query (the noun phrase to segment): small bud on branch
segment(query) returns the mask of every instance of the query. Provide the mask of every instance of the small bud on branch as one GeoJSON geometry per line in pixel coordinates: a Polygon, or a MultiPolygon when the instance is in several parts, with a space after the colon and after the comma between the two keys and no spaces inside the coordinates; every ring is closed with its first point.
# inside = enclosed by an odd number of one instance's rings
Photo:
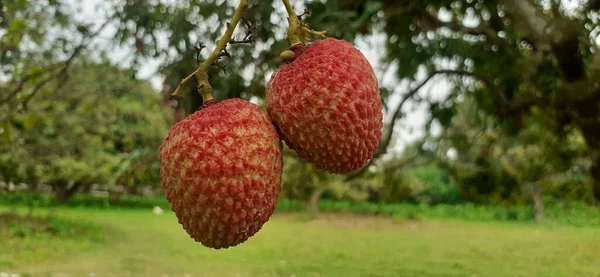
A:
{"type": "Polygon", "coordinates": [[[199,66],[201,62],[200,59],[200,54],[203,49],[207,47],[203,44],[201,43],[197,46],[193,46],[193,47],[196,51],[196,61],[199,66]]]}
{"type": "Polygon", "coordinates": [[[304,12],[302,14],[298,15],[298,19],[301,20],[302,20],[302,17],[306,15],[310,15],[310,11],[308,9],[304,9],[304,12]]]}

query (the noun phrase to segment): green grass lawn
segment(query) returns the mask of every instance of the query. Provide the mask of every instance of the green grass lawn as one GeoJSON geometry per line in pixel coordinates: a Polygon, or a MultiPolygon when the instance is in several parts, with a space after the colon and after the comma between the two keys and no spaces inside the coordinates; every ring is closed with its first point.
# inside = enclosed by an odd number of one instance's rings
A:
{"type": "Polygon", "coordinates": [[[108,210],[59,208],[56,212],[64,218],[89,221],[106,227],[105,238],[69,237],[64,238],[36,237],[21,239],[0,238],[0,272],[18,273],[22,276],[228,276],[491,276],[537,276],[600,277],[600,229],[550,225],[540,226],[529,224],[426,221],[409,221],[399,222],[386,218],[343,215],[329,215],[313,220],[307,220],[303,214],[276,214],[255,237],[237,247],[224,250],[208,249],[190,239],[177,223],[173,214],[154,215],[150,210],[108,210]]]}

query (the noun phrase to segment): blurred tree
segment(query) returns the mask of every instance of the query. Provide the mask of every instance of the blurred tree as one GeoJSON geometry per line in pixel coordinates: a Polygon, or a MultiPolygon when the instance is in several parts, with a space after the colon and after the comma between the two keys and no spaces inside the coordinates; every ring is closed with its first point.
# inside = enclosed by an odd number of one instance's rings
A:
{"type": "Polygon", "coordinates": [[[58,90],[49,87],[42,89],[38,92],[39,99],[30,103],[25,111],[20,113],[11,119],[12,132],[7,143],[2,145],[1,168],[5,168],[2,178],[6,181],[49,184],[54,189],[57,201],[64,201],[82,187],[96,183],[105,184],[110,182],[129,185],[144,184],[159,185],[158,148],[169,126],[169,110],[161,107],[160,95],[153,90],[150,84],[131,79],[128,72],[107,64],[76,63],[69,69],[70,79],[58,90]]]}
{"type": "Polygon", "coordinates": [[[283,181],[281,195],[286,198],[300,200],[306,203],[309,211],[312,215],[316,215],[319,211],[318,206],[319,202],[323,196],[327,195],[333,199],[342,200],[346,200],[365,201],[369,199],[370,193],[381,187],[381,175],[375,172],[371,172],[364,174],[359,178],[354,178],[350,181],[344,176],[336,174],[331,174],[322,170],[317,169],[314,165],[304,162],[297,156],[295,152],[286,147],[284,149],[284,166],[283,181]]]}
{"type": "MultiPolygon", "coordinates": [[[[306,5],[312,12],[306,19],[310,25],[318,29],[329,28],[334,36],[352,40],[377,35],[385,35],[385,43],[371,45],[385,52],[384,69],[395,70],[397,79],[417,82],[414,88],[401,95],[401,89],[381,87],[386,110],[392,116],[385,128],[385,134],[372,163],[386,154],[398,118],[403,116],[403,104],[414,98],[429,103],[431,117],[444,128],[449,128],[456,111],[455,107],[466,97],[472,97],[478,113],[492,116],[490,128],[499,135],[516,139],[511,145],[518,145],[522,129],[527,128],[527,119],[534,111],[552,122],[539,125],[546,133],[561,142],[574,133],[579,133],[587,148],[586,156],[592,162],[587,171],[595,180],[593,188],[595,197],[600,200],[600,108],[600,52],[597,45],[599,12],[596,1],[588,1],[586,5],[570,7],[556,0],[431,1],[351,0],[329,0],[325,1],[306,1],[306,5]],[[434,101],[423,96],[420,91],[424,84],[440,74],[451,78],[457,88],[444,99],[434,101]],[[392,107],[387,101],[395,96],[401,98],[400,104],[392,107]]],[[[38,90],[63,71],[89,46],[89,41],[105,27],[104,23],[89,26],[73,19],[62,1],[51,0],[28,5],[23,1],[12,1],[1,6],[0,38],[12,43],[1,43],[0,52],[10,53],[1,64],[11,79],[1,88],[6,96],[0,102],[9,103],[7,115],[18,113],[38,90]],[[77,39],[59,35],[48,41],[48,36],[35,36],[50,27],[76,34],[77,39]],[[22,38],[31,36],[41,42],[24,43],[22,38]]],[[[194,46],[203,43],[210,47],[226,25],[224,19],[233,12],[234,1],[212,0],[174,1],[118,1],[105,10],[107,23],[115,22],[115,45],[135,48],[134,70],[145,57],[162,57],[166,62],[160,67],[164,77],[164,101],[183,77],[187,75],[196,63],[194,46]]],[[[224,60],[230,70],[224,72],[216,68],[209,74],[217,99],[263,97],[266,78],[280,64],[279,53],[288,47],[284,40],[287,24],[280,0],[252,1],[246,19],[256,27],[239,30],[238,37],[247,31],[254,32],[255,45],[231,48],[232,58],[224,60]]],[[[503,183],[502,194],[509,195],[519,191],[521,181],[491,158],[478,157],[476,161],[484,167],[495,169],[477,177],[496,180],[483,189],[495,191],[492,184],[503,183]]],[[[200,107],[201,99],[191,85],[182,99],[177,100],[176,120],[200,107]]],[[[344,179],[349,181],[371,171],[366,168],[344,179]]],[[[525,142],[524,146],[545,142],[525,142]]],[[[457,147],[465,149],[465,141],[457,147]]],[[[387,70],[378,73],[381,78],[387,70]]],[[[464,174],[472,176],[466,168],[464,174]]]]}
{"type": "MultiPolygon", "coordinates": [[[[596,198],[600,200],[600,123],[599,119],[600,91],[600,53],[597,42],[599,34],[599,11],[594,0],[585,5],[568,8],[559,1],[508,0],[488,1],[406,1],[366,0],[354,1],[331,0],[310,2],[309,8],[316,12],[309,22],[332,28],[334,33],[350,39],[353,33],[364,34],[382,29],[388,38],[385,48],[387,52],[387,62],[398,65],[397,77],[402,78],[415,78],[419,69],[425,69],[427,77],[442,74],[456,78],[456,86],[469,89],[456,92],[475,95],[480,110],[501,120],[498,126],[510,134],[518,133],[523,126],[523,118],[537,110],[555,123],[542,126],[560,141],[574,127],[580,132],[588,147],[588,156],[594,161],[589,171],[595,180],[594,191],[596,198]],[[359,26],[355,25],[363,15],[371,18],[359,26]]],[[[454,103],[458,96],[452,93],[446,102],[454,103]]],[[[449,120],[439,120],[443,124],[449,120]]]]}
{"type": "Polygon", "coordinates": [[[298,199],[305,202],[309,211],[314,217],[318,212],[318,203],[325,191],[333,189],[333,184],[341,181],[341,177],[318,169],[311,164],[303,162],[292,149],[285,147],[284,152],[284,167],[282,187],[282,196],[292,199],[298,199]]]}
{"type": "MultiPolygon", "coordinates": [[[[423,145],[427,142],[424,140],[409,145],[403,152],[392,156],[382,161],[375,171],[370,174],[371,180],[376,183],[370,186],[371,191],[370,200],[389,202],[407,202],[427,204],[450,203],[456,203],[460,201],[459,189],[458,185],[454,183],[451,177],[438,163],[435,149],[427,150],[423,145]]],[[[362,179],[368,178],[363,176],[362,179]]]]}
{"type": "Polygon", "coordinates": [[[462,103],[456,105],[455,115],[438,141],[438,148],[440,152],[439,162],[456,180],[459,185],[462,197],[470,201],[495,204],[502,204],[506,201],[518,201],[520,194],[519,184],[501,165],[499,160],[491,153],[498,147],[501,154],[505,149],[496,142],[503,136],[492,116],[482,113],[476,102],[471,97],[467,97],[462,103]]]}
{"type": "Polygon", "coordinates": [[[534,108],[529,116],[524,119],[524,126],[519,133],[517,138],[520,143],[516,144],[508,142],[503,143],[510,145],[504,152],[496,157],[500,162],[505,171],[519,182],[524,193],[532,198],[535,217],[539,221],[544,220],[544,210],[542,198],[542,193],[552,189],[559,184],[572,181],[574,170],[582,164],[576,162],[577,158],[582,157],[586,148],[580,135],[576,130],[565,136],[555,136],[549,131],[554,128],[549,128],[544,124],[554,124],[555,122],[546,118],[538,109],[534,108]]]}
{"type": "Polygon", "coordinates": [[[582,136],[577,129],[572,129],[562,136],[554,136],[552,130],[556,127],[548,126],[557,123],[535,108],[523,120],[523,126],[517,134],[511,134],[498,127],[498,123],[494,117],[481,113],[476,104],[468,98],[457,106],[457,113],[440,141],[440,160],[458,182],[464,197],[474,201],[496,204],[513,204],[531,200],[537,220],[543,219],[543,193],[556,198],[583,201],[593,199],[592,189],[588,174],[582,174],[582,169],[589,168],[591,161],[586,152],[587,148],[582,136]],[[448,155],[449,151],[455,154],[448,155]]]}
{"type": "Polygon", "coordinates": [[[69,68],[78,58],[82,54],[94,50],[92,41],[105,30],[114,19],[112,15],[108,16],[104,22],[88,22],[75,19],[77,12],[73,7],[59,0],[36,1],[16,0],[0,2],[0,84],[0,120],[0,133],[4,134],[4,143],[11,130],[10,118],[15,115],[27,110],[28,103],[32,101],[41,90],[51,85],[57,90],[65,83],[69,76],[69,68]]]}
{"type": "Polygon", "coordinates": [[[385,202],[420,202],[417,199],[420,194],[424,193],[425,189],[424,183],[416,177],[411,170],[411,160],[401,157],[392,159],[383,163],[381,169],[382,181],[379,187],[379,200],[385,202]]]}
{"type": "MultiPolygon", "coordinates": [[[[598,35],[597,9],[591,4],[584,7],[568,8],[555,1],[530,1],[522,0],[488,1],[378,1],[371,0],[352,1],[331,0],[307,2],[312,13],[308,20],[311,25],[331,28],[333,36],[353,40],[358,36],[384,32],[388,38],[385,48],[387,52],[385,63],[397,65],[397,78],[417,79],[418,69],[424,69],[427,82],[437,75],[447,75],[455,79],[457,86],[467,89],[458,90],[443,101],[430,103],[430,111],[440,124],[447,127],[453,115],[453,105],[465,95],[473,95],[479,110],[501,121],[492,128],[505,130],[512,137],[524,127],[523,119],[537,108],[555,123],[542,125],[560,141],[572,128],[577,128],[584,138],[594,165],[590,169],[591,175],[600,180],[600,133],[600,126],[597,122],[600,87],[596,82],[600,77],[600,57],[595,39],[598,35]]],[[[264,71],[254,78],[253,88],[262,91],[265,74],[279,62],[271,57],[283,48],[279,45],[252,57],[251,61],[244,61],[245,54],[235,61],[253,65],[260,64],[264,71]],[[265,53],[270,53],[271,59],[266,60],[259,58],[265,53]]],[[[396,118],[402,116],[401,105],[390,110],[394,116],[374,158],[385,155],[396,118]]],[[[502,188],[507,195],[520,190],[519,181],[503,170],[498,170],[493,177],[512,185],[513,189],[502,188]]],[[[272,11],[272,3],[265,1],[252,11],[260,14],[264,10],[272,11]]],[[[418,85],[415,89],[406,93],[401,104],[417,94],[422,85],[418,85]]],[[[259,25],[260,31],[277,33],[281,29],[270,23],[271,29],[259,25]]],[[[596,197],[600,199],[600,181],[594,187],[596,197]]],[[[483,163],[492,162],[482,158],[483,163]]]]}

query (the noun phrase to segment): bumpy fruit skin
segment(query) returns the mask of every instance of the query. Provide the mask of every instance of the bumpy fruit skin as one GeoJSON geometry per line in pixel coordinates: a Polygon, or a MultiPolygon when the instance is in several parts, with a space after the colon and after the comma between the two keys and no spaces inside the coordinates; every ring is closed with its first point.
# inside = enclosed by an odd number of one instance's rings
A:
{"type": "Polygon", "coordinates": [[[205,246],[217,249],[235,246],[245,241],[259,231],[274,211],[281,184],[282,164],[282,145],[277,133],[266,113],[258,106],[242,99],[231,99],[209,105],[173,125],[160,148],[161,172],[161,181],[168,200],[181,225],[192,238],[205,246]]]}
{"type": "Polygon", "coordinates": [[[381,139],[383,122],[382,105],[377,80],[372,67],[360,51],[347,41],[330,38],[316,41],[303,49],[293,48],[297,56],[292,62],[282,65],[272,76],[266,87],[267,111],[287,145],[296,151],[300,157],[322,169],[334,173],[345,174],[360,168],[370,160],[381,139]]]}

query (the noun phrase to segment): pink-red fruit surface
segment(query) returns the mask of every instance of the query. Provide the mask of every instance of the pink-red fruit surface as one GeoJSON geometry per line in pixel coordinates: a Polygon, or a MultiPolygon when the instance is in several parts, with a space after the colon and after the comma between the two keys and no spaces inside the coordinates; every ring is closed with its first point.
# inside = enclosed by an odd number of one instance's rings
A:
{"type": "Polygon", "coordinates": [[[318,40],[302,49],[295,48],[296,58],[292,62],[282,65],[272,76],[266,87],[267,111],[287,145],[306,161],[312,163],[321,169],[334,173],[344,174],[358,169],[363,166],[372,158],[381,138],[383,121],[382,106],[377,79],[372,67],[362,53],[347,41],[329,38],[318,40]]]}
{"type": "Polygon", "coordinates": [[[245,241],[259,231],[274,211],[281,184],[282,164],[282,145],[277,133],[266,113],[258,106],[242,99],[229,99],[203,108],[172,126],[160,149],[161,171],[161,181],[168,200],[179,222],[191,237],[205,246],[217,249],[235,246],[245,241]]]}

